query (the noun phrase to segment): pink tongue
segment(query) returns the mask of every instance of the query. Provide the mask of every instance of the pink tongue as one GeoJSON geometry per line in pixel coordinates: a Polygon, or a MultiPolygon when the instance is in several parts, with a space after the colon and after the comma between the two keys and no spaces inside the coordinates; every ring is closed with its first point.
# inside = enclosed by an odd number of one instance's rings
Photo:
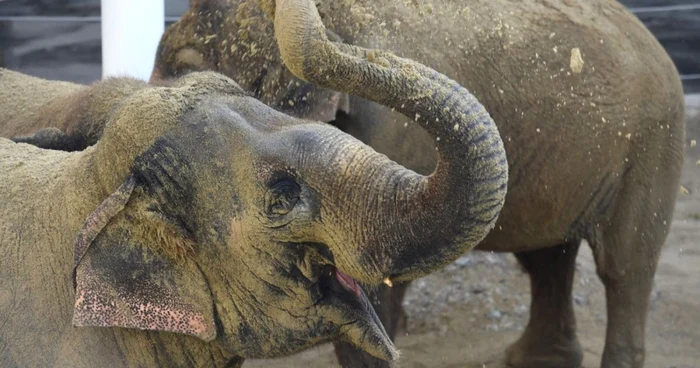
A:
{"type": "Polygon", "coordinates": [[[337,269],[335,271],[335,275],[340,284],[348,290],[355,293],[359,299],[360,297],[360,289],[354,279],[348,275],[337,269]]]}

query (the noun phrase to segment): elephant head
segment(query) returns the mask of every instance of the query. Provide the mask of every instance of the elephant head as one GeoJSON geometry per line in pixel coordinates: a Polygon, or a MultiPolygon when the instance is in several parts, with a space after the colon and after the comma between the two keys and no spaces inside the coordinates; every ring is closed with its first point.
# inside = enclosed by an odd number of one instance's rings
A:
{"type": "MultiPolygon", "coordinates": [[[[284,66],[274,35],[273,24],[255,0],[190,0],[190,9],[184,13],[180,20],[165,30],[157,51],[151,82],[177,77],[193,71],[215,70],[233,79],[244,89],[258,99],[280,111],[292,116],[325,122],[334,120],[338,111],[349,112],[349,99],[346,93],[323,88],[304,81],[294,75],[284,66]]],[[[326,34],[331,41],[341,42],[340,37],[326,29],[326,34]]]]}
{"type": "Polygon", "coordinates": [[[138,92],[114,113],[95,149],[95,166],[104,193],[116,191],[88,218],[76,244],[76,326],[123,326],[185,333],[218,343],[230,353],[243,357],[271,357],[289,354],[339,336],[382,359],[392,360],[398,356],[357,282],[375,286],[385,280],[411,280],[437,270],[474,247],[494,225],[506,194],[507,165],[502,142],[490,115],[466,89],[430,68],[386,53],[329,42],[313,0],[279,1],[264,6],[275,18],[275,31],[284,62],[299,79],[373,100],[411,116],[435,138],[440,162],[431,176],[419,176],[330,125],[296,119],[272,109],[244,93],[233,81],[215,73],[191,73],[167,87],[154,87],[138,92]]]}

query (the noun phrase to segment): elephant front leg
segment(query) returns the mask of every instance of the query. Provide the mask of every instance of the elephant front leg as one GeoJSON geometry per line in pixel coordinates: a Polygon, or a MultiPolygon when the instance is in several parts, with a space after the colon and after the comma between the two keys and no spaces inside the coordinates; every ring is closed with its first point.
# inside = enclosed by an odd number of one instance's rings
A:
{"type": "Polygon", "coordinates": [[[583,356],[581,347],[576,337],[576,326],[572,300],[572,287],[575,268],[575,261],[580,242],[576,241],[568,244],[528,252],[516,253],[516,258],[528,273],[531,281],[531,303],[530,318],[524,334],[506,352],[508,365],[519,368],[578,368],[582,361],[583,356]]]}
{"type": "MultiPolygon", "coordinates": [[[[367,295],[390,338],[394,341],[397,333],[400,329],[405,328],[405,315],[402,304],[405,293],[410,283],[397,283],[391,288],[383,285],[373,290],[367,288],[367,295]]],[[[371,356],[356,348],[348,342],[338,341],[334,342],[335,352],[339,362],[343,368],[387,368],[392,367],[390,363],[371,356]]]]}

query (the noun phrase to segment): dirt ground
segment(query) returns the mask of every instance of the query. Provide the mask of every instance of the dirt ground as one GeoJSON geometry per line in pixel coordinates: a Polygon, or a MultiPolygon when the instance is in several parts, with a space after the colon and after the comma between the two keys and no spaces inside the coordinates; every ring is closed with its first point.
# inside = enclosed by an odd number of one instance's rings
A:
{"type": "MultiPolygon", "coordinates": [[[[407,330],[397,340],[397,347],[403,352],[398,366],[404,368],[503,368],[504,349],[518,338],[527,322],[529,310],[529,282],[526,275],[519,270],[513,255],[472,252],[440,272],[415,282],[409,290],[405,302],[408,318],[407,330]]],[[[658,267],[647,326],[647,349],[646,368],[700,368],[700,146],[691,147],[691,140],[700,141],[700,95],[691,95],[686,98],[688,115],[686,158],[681,184],[688,192],[679,194],[671,230],[658,267]]],[[[575,308],[579,331],[578,335],[585,352],[583,367],[588,368],[598,367],[603,349],[606,320],[604,290],[596,275],[590,248],[584,245],[577,260],[577,270],[574,292],[575,308]]],[[[286,359],[248,361],[244,366],[277,368],[288,367],[320,368],[339,367],[330,345],[325,345],[286,359]]]]}

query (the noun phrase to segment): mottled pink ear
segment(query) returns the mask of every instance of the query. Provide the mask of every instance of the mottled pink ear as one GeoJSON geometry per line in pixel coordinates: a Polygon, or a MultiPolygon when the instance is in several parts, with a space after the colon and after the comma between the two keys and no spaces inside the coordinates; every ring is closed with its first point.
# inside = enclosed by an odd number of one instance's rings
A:
{"type": "Polygon", "coordinates": [[[212,341],[216,336],[210,297],[203,296],[204,299],[196,300],[178,291],[176,285],[159,285],[151,280],[141,282],[136,278],[132,279],[135,285],[117,287],[94,267],[84,264],[79,267],[77,274],[77,284],[73,321],[75,327],[113,327],[134,328],[144,330],[165,331],[191,335],[206,341],[212,341]]]}
{"type": "MultiPolygon", "coordinates": [[[[129,207],[118,213],[112,210],[107,217],[104,213],[92,214],[89,219],[102,219],[99,233],[86,236],[83,232],[95,232],[92,226],[84,226],[77,239],[90,239],[89,247],[83,250],[83,256],[79,258],[74,271],[76,292],[73,321],[73,325],[79,327],[119,327],[180,333],[195,336],[206,341],[211,341],[217,336],[213,316],[213,302],[210,290],[201,272],[191,260],[175,261],[143,244],[134,235],[134,224],[129,215],[129,207]]],[[[115,206],[100,206],[96,211],[102,211],[115,206]]]]}

